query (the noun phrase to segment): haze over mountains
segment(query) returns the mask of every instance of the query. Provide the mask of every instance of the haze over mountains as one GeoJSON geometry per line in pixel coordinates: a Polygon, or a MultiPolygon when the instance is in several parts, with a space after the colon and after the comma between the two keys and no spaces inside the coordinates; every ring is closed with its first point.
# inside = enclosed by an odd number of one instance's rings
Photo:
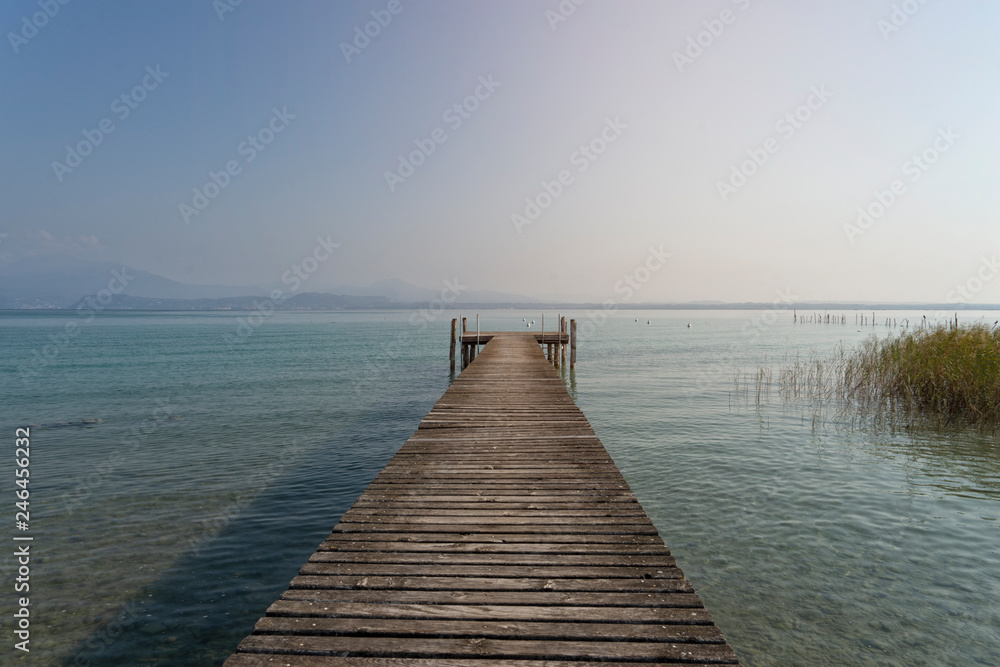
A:
{"type": "MultiPolygon", "coordinates": [[[[297,292],[283,284],[247,286],[204,285],[183,283],[146,271],[116,263],[85,260],[65,255],[40,255],[12,262],[0,263],[0,309],[45,309],[77,307],[84,298],[108,290],[114,294],[112,303],[105,308],[203,310],[252,308],[253,301],[268,297],[275,288],[283,292],[282,306],[288,308],[374,308],[426,302],[441,297],[441,291],[416,286],[399,279],[381,280],[367,287],[354,285],[332,286],[305,283],[297,292]]],[[[505,303],[531,303],[537,300],[525,296],[488,291],[462,290],[454,303],[500,304],[505,303]]]]}
{"type": "MultiPolygon", "coordinates": [[[[442,297],[442,291],[418,286],[399,279],[382,279],[368,286],[350,285],[325,286],[318,281],[305,283],[296,291],[284,284],[241,286],[188,284],[119,263],[86,260],[68,255],[38,255],[15,261],[0,262],[0,309],[73,309],[86,307],[86,300],[106,291],[112,293],[111,303],[102,303],[102,309],[158,310],[251,310],[280,290],[282,297],[273,301],[275,308],[321,310],[403,308],[431,302],[442,297]]],[[[615,303],[615,309],[665,308],[670,309],[800,309],[931,309],[942,311],[999,309],[997,305],[952,303],[879,303],[870,301],[790,303],[725,302],[704,300],[675,303],[615,303]]],[[[545,302],[519,294],[467,289],[463,285],[449,305],[473,305],[485,307],[530,306],[536,304],[602,307],[598,299],[588,302],[545,302]]]]}

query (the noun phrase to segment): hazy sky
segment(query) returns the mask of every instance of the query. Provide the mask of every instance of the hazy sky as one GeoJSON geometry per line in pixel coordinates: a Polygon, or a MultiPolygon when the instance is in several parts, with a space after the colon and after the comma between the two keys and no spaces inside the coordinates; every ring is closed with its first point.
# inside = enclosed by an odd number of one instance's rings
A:
{"type": "Polygon", "coordinates": [[[6,0],[0,7],[4,44],[0,48],[1,252],[11,255],[57,251],[125,263],[188,283],[269,284],[314,251],[318,236],[342,244],[310,279],[315,287],[397,277],[432,288],[456,276],[472,289],[503,290],[540,298],[624,299],[613,287],[628,274],[645,281],[629,301],[770,300],[787,290],[798,300],[944,301],[957,284],[968,285],[968,302],[1000,303],[1000,274],[981,266],[1000,252],[997,157],[1000,153],[1000,4],[959,0],[711,1],[572,0],[297,2],[217,0],[102,1],[6,0]],[[651,246],[671,254],[660,270],[646,272],[651,246]],[[873,215],[859,224],[859,206],[873,215]]]}

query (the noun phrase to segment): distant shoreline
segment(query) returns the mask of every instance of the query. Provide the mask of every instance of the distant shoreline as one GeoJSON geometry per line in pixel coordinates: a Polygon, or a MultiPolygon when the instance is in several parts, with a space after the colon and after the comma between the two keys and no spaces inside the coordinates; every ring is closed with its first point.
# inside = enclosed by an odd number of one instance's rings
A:
{"type": "MultiPolygon", "coordinates": [[[[474,310],[492,311],[501,310],[533,311],[559,309],[570,311],[601,309],[627,311],[668,310],[689,311],[726,311],[761,310],[799,311],[805,315],[823,311],[933,311],[937,312],[1000,311],[1000,304],[882,303],[838,303],[828,302],[780,304],[755,302],[710,304],[700,303],[660,304],[654,303],[620,304],[605,308],[603,303],[534,302],[530,303],[460,303],[442,304],[445,310],[456,312],[474,310]]],[[[197,300],[151,299],[140,299],[156,303],[128,304],[111,303],[103,307],[101,311],[128,312],[251,312],[256,310],[255,302],[269,301],[260,296],[235,299],[197,300]],[[204,303],[217,300],[218,304],[204,303]]],[[[364,304],[313,303],[309,304],[271,303],[275,310],[287,312],[356,311],[354,312],[410,310],[428,307],[426,302],[387,302],[364,304]]],[[[0,307],[0,312],[13,313],[40,312],[75,312],[89,308],[82,303],[69,307],[40,306],[0,307]]]]}

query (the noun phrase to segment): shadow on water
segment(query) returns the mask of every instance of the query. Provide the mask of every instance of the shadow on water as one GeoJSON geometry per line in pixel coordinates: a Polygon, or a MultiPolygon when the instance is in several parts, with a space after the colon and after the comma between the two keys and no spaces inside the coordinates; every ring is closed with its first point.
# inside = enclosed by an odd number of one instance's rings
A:
{"type": "Polygon", "coordinates": [[[276,600],[321,541],[407,437],[416,422],[414,411],[425,407],[405,405],[393,411],[375,410],[339,429],[336,439],[303,449],[279,474],[269,478],[265,472],[255,481],[251,470],[245,471],[248,488],[242,495],[250,502],[232,504],[220,514],[192,519],[192,523],[211,519],[193,535],[178,537],[191,545],[155,583],[121,606],[120,612],[76,648],[63,665],[138,666],[219,665],[231,654],[272,602],[276,600]]]}

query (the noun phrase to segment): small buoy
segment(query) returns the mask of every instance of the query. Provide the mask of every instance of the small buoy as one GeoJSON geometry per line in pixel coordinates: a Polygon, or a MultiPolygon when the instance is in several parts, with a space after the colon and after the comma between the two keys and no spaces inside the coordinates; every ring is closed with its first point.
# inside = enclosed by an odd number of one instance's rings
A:
{"type": "Polygon", "coordinates": [[[638,319],[637,318],[634,320],[637,324],[638,323],[638,319]]]}
{"type": "Polygon", "coordinates": [[[647,320],[647,325],[651,324],[651,321],[647,320]]]}

